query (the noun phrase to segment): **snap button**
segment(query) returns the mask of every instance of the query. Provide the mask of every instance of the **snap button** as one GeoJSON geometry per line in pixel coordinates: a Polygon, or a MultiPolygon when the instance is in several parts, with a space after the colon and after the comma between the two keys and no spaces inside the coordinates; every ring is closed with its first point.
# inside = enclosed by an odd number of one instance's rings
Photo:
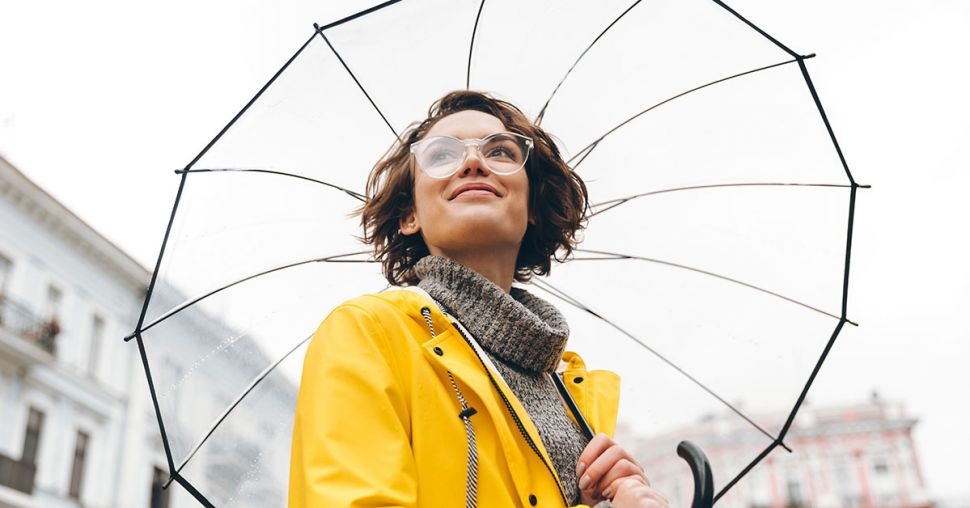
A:
{"type": "Polygon", "coordinates": [[[443,350],[439,347],[434,347],[433,350],[435,354],[439,356],[443,356],[443,350]]]}
{"type": "Polygon", "coordinates": [[[585,380],[584,379],[583,377],[577,377],[573,379],[573,382],[577,384],[581,383],[585,380]]]}
{"type": "Polygon", "coordinates": [[[536,496],[534,494],[530,494],[529,497],[529,502],[531,506],[536,506],[538,501],[536,496]]]}

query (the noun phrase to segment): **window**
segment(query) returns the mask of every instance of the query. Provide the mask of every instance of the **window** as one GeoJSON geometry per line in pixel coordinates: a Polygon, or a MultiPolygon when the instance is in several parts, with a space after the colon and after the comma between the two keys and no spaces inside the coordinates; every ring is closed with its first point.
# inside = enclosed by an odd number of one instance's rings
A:
{"type": "Polygon", "coordinates": [[[55,320],[59,317],[60,309],[63,295],[60,289],[51,283],[47,290],[47,298],[45,304],[45,317],[50,319],[55,320]]]}
{"type": "Polygon", "coordinates": [[[879,475],[884,475],[888,474],[889,470],[888,464],[887,464],[886,460],[882,459],[876,459],[873,468],[875,473],[879,475]]]}
{"type": "Polygon", "coordinates": [[[0,254],[0,325],[2,325],[4,321],[6,295],[8,282],[12,271],[12,261],[8,258],[0,254]]]}
{"type": "Polygon", "coordinates": [[[91,323],[91,330],[88,357],[87,370],[90,376],[95,376],[101,351],[102,344],[105,330],[105,320],[99,315],[95,314],[92,318],[91,323]]]}
{"type": "Polygon", "coordinates": [[[40,411],[34,408],[30,408],[28,416],[27,426],[25,434],[21,457],[21,462],[32,465],[36,463],[37,454],[44,418],[44,414],[40,411]]]}
{"type": "Polygon", "coordinates": [[[50,354],[56,356],[56,340],[61,331],[61,325],[59,319],[60,309],[63,296],[61,290],[51,283],[47,289],[47,294],[42,316],[42,320],[31,334],[31,340],[35,342],[44,350],[50,354]]]}
{"type": "Polygon", "coordinates": [[[169,491],[163,487],[168,479],[168,476],[165,471],[157,467],[154,467],[150,503],[150,508],[168,508],[169,504],[169,491]]]}
{"type": "Polygon", "coordinates": [[[786,483],[788,499],[788,507],[798,507],[805,506],[805,500],[803,496],[800,483],[796,478],[789,477],[786,483]]]}
{"type": "Polygon", "coordinates": [[[78,431],[76,440],[69,487],[68,496],[79,501],[85,466],[85,462],[89,440],[89,435],[82,431],[78,431]]]}
{"type": "Polygon", "coordinates": [[[8,281],[10,278],[12,271],[12,261],[4,255],[0,254],[0,299],[6,293],[8,281]]]}

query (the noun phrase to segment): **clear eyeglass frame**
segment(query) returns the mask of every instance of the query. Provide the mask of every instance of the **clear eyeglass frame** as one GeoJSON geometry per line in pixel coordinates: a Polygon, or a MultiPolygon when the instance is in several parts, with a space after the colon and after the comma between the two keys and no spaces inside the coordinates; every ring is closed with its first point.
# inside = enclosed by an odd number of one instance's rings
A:
{"type": "Polygon", "coordinates": [[[499,132],[480,139],[459,139],[449,136],[435,136],[412,143],[410,147],[412,162],[430,177],[438,179],[448,178],[456,173],[466,162],[470,147],[474,147],[477,157],[490,172],[504,176],[511,175],[522,169],[531,153],[533,142],[531,138],[511,132],[499,132]]]}

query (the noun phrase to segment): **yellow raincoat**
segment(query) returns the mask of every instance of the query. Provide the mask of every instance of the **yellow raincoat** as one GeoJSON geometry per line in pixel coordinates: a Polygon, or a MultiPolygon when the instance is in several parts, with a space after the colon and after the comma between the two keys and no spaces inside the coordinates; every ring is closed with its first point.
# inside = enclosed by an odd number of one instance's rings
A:
{"type": "MultiPolygon", "coordinates": [[[[560,508],[568,504],[534,424],[499,374],[493,371],[434,303],[415,291],[394,290],[353,299],[334,310],[315,333],[305,360],[294,425],[289,492],[289,507],[463,507],[469,475],[467,457],[470,440],[461,416],[460,394],[474,413],[470,417],[477,456],[477,507],[539,506],[560,508]],[[435,337],[421,310],[427,307],[435,337]]],[[[620,378],[609,371],[586,371],[583,361],[573,353],[566,353],[564,378],[570,392],[594,431],[614,434],[620,378]]]]}

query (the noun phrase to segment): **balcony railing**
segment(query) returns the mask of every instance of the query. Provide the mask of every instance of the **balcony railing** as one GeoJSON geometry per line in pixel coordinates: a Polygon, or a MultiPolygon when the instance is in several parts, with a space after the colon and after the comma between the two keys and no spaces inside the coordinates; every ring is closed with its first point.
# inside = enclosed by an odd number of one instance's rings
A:
{"type": "Polygon", "coordinates": [[[56,318],[41,318],[31,311],[29,307],[0,293],[0,327],[6,330],[52,355],[56,355],[56,340],[61,330],[56,318]]]}
{"type": "Polygon", "coordinates": [[[36,464],[32,464],[14,460],[4,455],[0,454],[0,485],[28,494],[32,494],[36,473],[36,464]]]}

